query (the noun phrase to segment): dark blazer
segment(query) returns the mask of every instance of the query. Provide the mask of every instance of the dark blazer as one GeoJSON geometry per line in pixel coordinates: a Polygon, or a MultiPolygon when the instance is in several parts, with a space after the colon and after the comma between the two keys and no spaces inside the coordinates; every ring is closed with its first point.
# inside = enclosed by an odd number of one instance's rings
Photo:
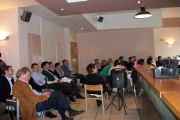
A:
{"type": "Polygon", "coordinates": [[[69,68],[69,67],[63,64],[61,67],[64,73],[64,76],[67,77],[72,77],[72,72],[69,68]]]}
{"type": "MultiPolygon", "coordinates": [[[[2,102],[6,102],[6,99],[10,99],[14,96],[10,95],[11,90],[10,85],[6,77],[5,76],[1,76],[3,77],[0,77],[0,101],[2,102]]],[[[14,84],[14,80],[12,77],[11,82],[12,80],[12,84],[14,84]]]]}
{"type": "Polygon", "coordinates": [[[43,70],[42,73],[44,76],[48,78],[48,81],[54,81],[55,80],[54,76],[47,71],[45,70],[43,70]]]}
{"type": "MultiPolygon", "coordinates": [[[[86,74],[84,84],[91,85],[95,85],[102,84],[103,85],[103,89],[106,90],[107,90],[106,85],[106,83],[102,76],[99,75],[94,73],[92,73],[87,75],[86,74]]],[[[88,94],[100,94],[100,92],[98,91],[88,91],[88,94]]]]}
{"type": "Polygon", "coordinates": [[[56,76],[56,77],[60,79],[60,77],[59,72],[58,74],[56,70],[53,70],[55,71],[49,70],[49,72],[56,76]]]}

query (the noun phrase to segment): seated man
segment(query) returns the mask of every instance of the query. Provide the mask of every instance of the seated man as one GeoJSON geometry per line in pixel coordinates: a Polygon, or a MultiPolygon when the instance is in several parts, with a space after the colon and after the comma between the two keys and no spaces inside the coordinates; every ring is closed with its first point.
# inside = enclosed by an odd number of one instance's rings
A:
{"type": "Polygon", "coordinates": [[[12,66],[8,66],[4,67],[4,73],[5,73],[0,79],[0,101],[2,102],[6,102],[6,99],[13,99],[12,90],[12,89],[14,82],[14,78],[12,77],[13,73],[13,71],[12,66]]]}
{"type": "MultiPolygon", "coordinates": [[[[37,85],[41,86],[42,89],[53,89],[57,91],[60,91],[64,94],[69,96],[71,101],[75,101],[73,97],[72,98],[73,94],[73,93],[71,89],[71,85],[67,83],[62,83],[64,82],[58,83],[57,81],[53,81],[50,83],[46,83],[45,76],[42,74],[41,73],[39,67],[40,66],[36,63],[34,63],[31,65],[32,71],[32,72],[31,76],[34,81],[37,85]]],[[[34,86],[32,86],[33,88],[37,90],[38,89],[34,88],[34,86]]],[[[30,81],[32,84],[31,80],[30,81]]]]}
{"type": "Polygon", "coordinates": [[[50,72],[60,79],[61,77],[61,75],[55,70],[55,66],[52,62],[48,62],[49,64],[49,72],[50,72]]]}
{"type": "MultiPolygon", "coordinates": [[[[6,104],[7,104],[7,99],[10,99],[15,100],[15,97],[13,97],[12,91],[13,93],[12,89],[14,82],[14,78],[12,76],[14,72],[13,71],[12,66],[5,66],[4,69],[3,74],[4,72],[3,76],[0,77],[0,102],[2,102],[6,104]]],[[[12,111],[8,111],[10,112],[10,116],[12,120],[13,120],[13,116],[14,112],[12,111]]],[[[11,103],[13,104],[10,105],[14,107],[11,109],[15,109],[15,104],[11,103]]]]}
{"type": "Polygon", "coordinates": [[[77,83],[77,79],[80,79],[80,82],[83,83],[84,83],[84,75],[76,73],[74,73],[74,71],[70,69],[69,63],[70,62],[66,59],[63,60],[63,65],[61,67],[64,73],[65,78],[66,77],[70,77],[74,78],[76,83],[77,83]]]}
{"type": "Polygon", "coordinates": [[[38,93],[37,91],[33,90],[31,86],[28,84],[30,77],[30,70],[26,67],[22,67],[24,68],[19,69],[16,74],[17,78],[13,88],[13,95],[19,99],[20,105],[20,109],[22,120],[36,120],[35,111],[39,112],[40,111],[51,109],[53,108],[58,110],[58,111],[62,118],[62,120],[73,120],[73,117],[78,114],[82,113],[84,111],[80,111],[74,110],[70,107],[69,103],[60,92],[48,92],[38,93]],[[64,112],[68,111],[70,117],[66,116],[64,112]]]}
{"type": "MultiPolygon", "coordinates": [[[[54,73],[49,72],[49,63],[47,62],[43,62],[41,65],[42,69],[43,67],[42,73],[44,76],[48,78],[48,82],[53,83],[57,83],[59,81],[61,82],[59,83],[68,84],[71,86],[71,90],[73,93],[74,96],[75,94],[77,98],[80,98],[82,99],[85,98],[80,95],[80,91],[78,87],[77,88],[77,84],[75,84],[75,83],[72,79],[70,83],[66,83],[62,81],[64,80],[57,78],[59,77],[55,77],[57,76],[53,74],[54,73]]],[[[71,99],[72,101],[72,98],[71,99]]]]}
{"type": "MultiPolygon", "coordinates": [[[[93,85],[102,84],[103,86],[103,91],[108,91],[108,89],[106,85],[106,83],[102,76],[98,75],[97,73],[97,69],[95,65],[96,64],[89,64],[86,68],[86,69],[88,73],[89,74],[85,76],[85,80],[84,83],[89,85],[93,85]]],[[[89,94],[100,94],[100,91],[95,92],[93,91],[88,91],[89,94]]],[[[96,100],[97,102],[97,106],[100,106],[101,105],[101,101],[100,100],[96,100]]]]}

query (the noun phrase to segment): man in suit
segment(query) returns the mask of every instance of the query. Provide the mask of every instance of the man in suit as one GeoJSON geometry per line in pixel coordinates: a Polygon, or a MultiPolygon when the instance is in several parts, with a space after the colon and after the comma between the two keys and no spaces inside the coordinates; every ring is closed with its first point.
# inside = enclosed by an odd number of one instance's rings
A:
{"type": "MultiPolygon", "coordinates": [[[[32,79],[31,78],[30,83],[32,83],[33,80],[35,84],[34,84],[30,84],[34,86],[31,86],[38,91],[39,87],[43,89],[53,89],[57,91],[61,91],[63,94],[67,95],[71,98],[73,94],[72,93],[70,84],[66,83],[58,83],[56,80],[55,82],[53,81],[50,83],[46,83],[46,76],[42,74],[41,74],[39,66],[37,63],[34,63],[31,65],[32,71],[31,75],[32,79]],[[38,88],[36,87],[37,85],[38,87],[38,88]]],[[[48,79],[48,76],[47,77],[48,79]]]]}
{"type": "Polygon", "coordinates": [[[12,76],[13,75],[13,71],[12,66],[6,66],[4,69],[5,74],[0,78],[0,101],[2,102],[6,102],[6,99],[13,99],[12,89],[14,82],[14,80],[12,76]]]}
{"type": "Polygon", "coordinates": [[[60,92],[46,92],[40,93],[32,89],[32,87],[28,84],[30,77],[30,70],[26,67],[22,67],[24,68],[19,69],[16,74],[17,78],[13,88],[13,95],[19,99],[20,105],[20,109],[22,120],[36,120],[35,111],[41,111],[50,109],[54,108],[58,110],[58,111],[61,116],[62,120],[73,120],[73,117],[83,112],[84,111],[80,111],[74,110],[70,107],[69,103],[60,92]],[[65,115],[66,110],[67,111],[69,112],[69,117],[65,115]]]}
{"type": "MultiPolygon", "coordinates": [[[[66,84],[68,83],[64,83],[62,80],[58,80],[60,79],[55,75],[49,71],[49,63],[46,61],[41,64],[42,69],[43,67],[42,74],[48,78],[48,81],[53,82],[53,83],[59,81],[60,81],[61,85],[62,84],[66,84]]],[[[77,84],[74,84],[76,83],[72,80],[69,84],[68,82],[69,85],[70,83],[71,89],[74,95],[76,95],[76,98],[84,99],[85,98],[80,95],[80,91],[78,87],[77,88],[77,84]]],[[[71,97],[70,100],[72,101],[76,101],[71,97]]]]}
{"type": "Polygon", "coordinates": [[[77,79],[80,79],[80,82],[83,83],[84,83],[84,80],[85,76],[81,74],[75,73],[74,72],[74,71],[70,69],[69,63],[70,62],[66,59],[63,60],[63,65],[61,67],[64,73],[65,78],[66,77],[70,77],[74,79],[77,84],[77,79]]]}
{"type": "MultiPolygon", "coordinates": [[[[14,78],[12,76],[14,72],[12,68],[13,67],[8,65],[4,67],[3,76],[0,77],[0,102],[2,102],[8,105],[12,106],[14,106],[10,108],[14,109],[13,108],[15,109],[16,105],[12,102],[8,103],[6,102],[8,98],[9,99],[17,101],[16,100],[15,96],[14,98],[13,95],[13,89],[12,89],[14,82],[14,78]]],[[[13,120],[13,117],[15,113],[14,111],[9,111],[11,119],[12,120],[13,120]]]]}

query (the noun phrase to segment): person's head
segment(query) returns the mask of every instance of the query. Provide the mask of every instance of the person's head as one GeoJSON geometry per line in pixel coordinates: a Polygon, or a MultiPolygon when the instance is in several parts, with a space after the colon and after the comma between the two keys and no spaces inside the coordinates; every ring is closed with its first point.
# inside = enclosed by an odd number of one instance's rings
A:
{"type": "Polygon", "coordinates": [[[133,57],[129,57],[129,62],[133,62],[133,57]]]}
{"type": "Polygon", "coordinates": [[[55,64],[55,68],[56,68],[60,67],[60,63],[58,62],[56,63],[55,64]]]}
{"type": "Polygon", "coordinates": [[[171,59],[170,55],[169,57],[167,57],[168,60],[172,60],[171,59]]]}
{"type": "Polygon", "coordinates": [[[94,61],[95,64],[99,64],[99,59],[96,58],[94,61]]]}
{"type": "Polygon", "coordinates": [[[133,56],[133,60],[136,61],[136,56],[133,56]]]}
{"type": "Polygon", "coordinates": [[[39,72],[40,71],[39,66],[37,63],[33,63],[31,66],[32,71],[35,72],[39,72]]]}
{"type": "Polygon", "coordinates": [[[49,64],[46,60],[45,62],[42,62],[41,65],[42,69],[47,70],[49,69],[49,64]]]}
{"type": "Polygon", "coordinates": [[[30,78],[30,72],[29,68],[25,67],[24,67],[20,69],[19,69],[16,74],[17,79],[29,82],[30,78]]]}
{"type": "Polygon", "coordinates": [[[106,65],[112,66],[113,65],[113,61],[114,60],[110,59],[106,62],[106,65]]]}
{"type": "Polygon", "coordinates": [[[90,74],[91,73],[96,73],[97,72],[97,68],[96,68],[95,64],[90,64],[86,67],[86,71],[90,74]]]}
{"type": "Polygon", "coordinates": [[[147,60],[147,64],[150,65],[153,63],[153,58],[151,57],[150,56],[147,60]]]}
{"type": "Polygon", "coordinates": [[[106,65],[107,61],[106,60],[102,60],[101,62],[101,66],[102,66],[106,65]]]}
{"type": "Polygon", "coordinates": [[[54,66],[53,62],[48,62],[49,66],[50,69],[54,69],[55,66],[54,66]]]}
{"type": "Polygon", "coordinates": [[[11,68],[13,67],[8,65],[4,67],[4,72],[6,76],[12,76],[14,73],[13,69],[11,68]]]}
{"type": "Polygon", "coordinates": [[[69,61],[66,59],[64,59],[63,62],[63,64],[68,66],[69,65],[69,61]]]}
{"type": "Polygon", "coordinates": [[[121,64],[119,59],[116,59],[114,62],[114,66],[120,65],[121,64]]]}
{"type": "Polygon", "coordinates": [[[158,60],[162,60],[162,57],[160,56],[158,56],[158,60]]]}
{"type": "Polygon", "coordinates": [[[124,57],[122,56],[120,56],[119,59],[120,61],[124,61],[124,57]]]}

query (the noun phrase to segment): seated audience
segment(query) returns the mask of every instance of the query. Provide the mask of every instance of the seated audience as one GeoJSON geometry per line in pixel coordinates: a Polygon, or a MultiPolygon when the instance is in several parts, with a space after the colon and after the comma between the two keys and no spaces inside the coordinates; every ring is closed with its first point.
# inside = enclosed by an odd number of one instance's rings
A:
{"type": "Polygon", "coordinates": [[[49,64],[49,72],[50,72],[56,76],[56,78],[57,76],[59,80],[60,79],[60,75],[55,69],[55,65],[51,62],[47,63],[49,64]]]}
{"type": "Polygon", "coordinates": [[[95,58],[97,59],[94,59],[94,63],[97,69],[100,69],[101,66],[100,65],[99,59],[95,58]]]}
{"type": "Polygon", "coordinates": [[[102,69],[103,70],[98,73],[104,77],[107,77],[109,74],[109,70],[111,69],[112,65],[113,64],[111,60],[109,61],[108,61],[106,66],[102,69]]]}
{"type": "MultiPolygon", "coordinates": [[[[14,82],[14,78],[12,77],[14,72],[13,71],[12,66],[8,66],[8,65],[4,67],[4,69],[3,73],[4,73],[2,77],[0,77],[0,102],[2,102],[6,104],[6,102],[8,99],[15,100],[17,99],[14,97],[13,96],[13,89],[12,89],[14,82]]],[[[7,111],[11,114],[10,115],[11,120],[13,120],[13,116],[15,115],[15,111],[7,111]]],[[[16,106],[12,104],[12,105],[15,109],[16,106]]]]}
{"type": "Polygon", "coordinates": [[[106,66],[107,62],[106,60],[101,60],[101,66],[99,70],[98,68],[98,72],[101,72],[104,67],[106,66]]]}
{"type": "MultiPolygon", "coordinates": [[[[72,92],[70,84],[61,82],[61,83],[56,82],[52,83],[54,82],[50,83],[47,83],[45,79],[46,79],[46,76],[42,75],[44,74],[41,74],[39,66],[37,63],[33,63],[31,66],[32,70],[31,76],[35,83],[40,86],[43,88],[41,89],[53,89],[57,91],[61,91],[63,94],[68,95],[71,99],[72,95],[72,92]]],[[[38,91],[36,88],[34,88],[34,86],[32,87],[35,89],[38,91]]]]}
{"type": "MultiPolygon", "coordinates": [[[[1,58],[0,60],[0,75],[1,77],[4,73],[3,72],[6,65],[6,64],[1,58]]],[[[1,55],[0,54],[0,56],[1,56],[1,55]]]]}
{"type": "Polygon", "coordinates": [[[134,61],[133,57],[129,57],[129,61],[127,67],[128,72],[129,71],[132,71],[134,65],[134,61]]]}
{"type": "Polygon", "coordinates": [[[28,68],[24,67],[20,69],[19,69],[16,74],[17,78],[13,88],[13,95],[18,98],[18,99],[20,103],[20,108],[21,116],[22,120],[36,120],[36,116],[35,111],[39,112],[44,110],[48,110],[53,108],[58,110],[58,111],[61,116],[62,120],[73,120],[73,117],[83,112],[84,111],[79,111],[75,110],[70,107],[69,103],[60,92],[46,92],[40,93],[32,89],[32,87],[28,84],[30,77],[30,71],[28,68]],[[65,115],[66,110],[67,111],[69,112],[69,117],[65,115]]]}
{"type": "Polygon", "coordinates": [[[162,66],[162,62],[163,58],[160,56],[158,56],[158,60],[156,62],[156,66],[158,67],[162,66]]]}
{"type": "Polygon", "coordinates": [[[59,74],[60,78],[64,77],[64,73],[61,67],[61,65],[58,61],[56,64],[55,62],[55,71],[59,74]]]}
{"type": "Polygon", "coordinates": [[[6,102],[6,99],[14,99],[13,97],[13,93],[12,89],[14,82],[14,78],[12,77],[13,73],[13,71],[12,66],[5,66],[4,71],[5,74],[1,77],[0,78],[0,102],[6,102]]]}
{"type": "Polygon", "coordinates": [[[70,62],[66,59],[63,60],[63,65],[61,67],[64,73],[64,76],[67,77],[74,78],[74,79],[77,84],[77,79],[80,79],[80,82],[83,83],[84,83],[84,75],[76,73],[74,73],[74,71],[70,69],[69,63],[70,62]]]}
{"type": "Polygon", "coordinates": [[[136,68],[138,63],[137,62],[136,56],[131,57],[133,58],[134,66],[132,66],[136,68]]]}
{"type": "Polygon", "coordinates": [[[124,58],[125,57],[121,56],[119,58],[121,65],[128,67],[127,66],[128,62],[124,60],[124,58]]]}
{"type": "MultiPolygon", "coordinates": [[[[73,95],[76,95],[76,98],[84,99],[84,97],[80,95],[80,90],[77,86],[77,85],[72,78],[70,83],[65,82],[61,79],[60,79],[53,74],[54,73],[49,72],[49,63],[47,62],[43,62],[41,65],[42,69],[43,67],[42,74],[46,77],[47,77],[49,82],[52,83],[50,82],[55,83],[59,82],[58,81],[62,84],[65,85],[63,84],[68,85],[69,83],[71,87],[71,91],[73,95]]],[[[74,100],[71,96],[70,99],[71,101],[75,101],[75,98],[74,100]]]]}
{"type": "Polygon", "coordinates": [[[126,67],[121,64],[119,59],[116,59],[114,62],[114,66],[112,67],[111,68],[109,71],[109,76],[110,74],[112,69],[116,69],[116,68],[119,69],[126,69],[124,68],[126,67]]]}
{"type": "MultiPolygon", "coordinates": [[[[96,64],[89,64],[86,68],[86,69],[88,73],[89,74],[85,76],[85,84],[92,85],[102,84],[103,86],[103,90],[106,91],[107,91],[106,83],[102,76],[98,75],[97,73],[97,69],[95,65],[96,64]]],[[[95,92],[97,91],[88,91],[89,94],[100,94],[100,92],[99,91],[95,92]]],[[[101,101],[99,100],[97,100],[97,106],[100,106],[101,105],[101,101]]]]}
{"type": "Polygon", "coordinates": [[[151,56],[149,56],[147,60],[147,64],[149,65],[156,66],[153,64],[154,60],[153,62],[153,57],[151,56]]]}

